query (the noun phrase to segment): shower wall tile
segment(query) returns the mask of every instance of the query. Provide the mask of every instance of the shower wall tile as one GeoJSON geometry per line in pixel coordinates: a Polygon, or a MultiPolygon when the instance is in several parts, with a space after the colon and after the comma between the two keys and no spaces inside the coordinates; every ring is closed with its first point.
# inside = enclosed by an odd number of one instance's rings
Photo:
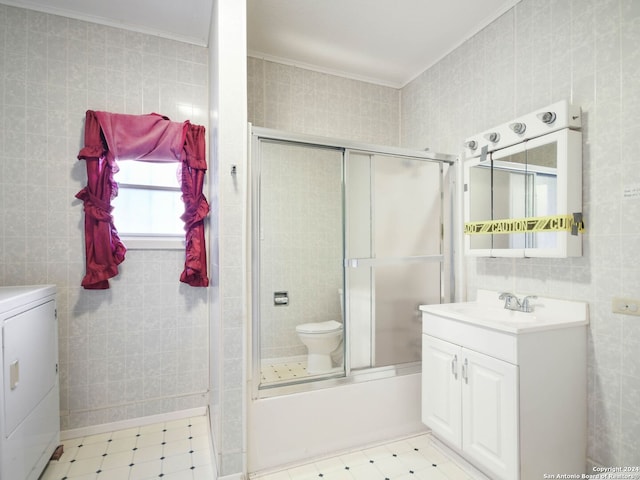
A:
{"type": "Polygon", "coordinates": [[[85,291],[79,286],[84,272],[83,217],[81,203],[73,197],[86,183],[85,164],[76,159],[83,133],[84,114],[87,109],[103,109],[132,114],[160,112],[177,121],[187,119],[206,126],[208,118],[208,49],[114,28],[0,4],[0,248],[0,285],[55,283],[58,288],[59,339],[62,428],[68,429],[207,404],[208,372],[208,299],[205,289],[194,289],[179,283],[184,253],[176,251],[130,251],[109,291],[85,291]]]}
{"type": "MultiPolygon", "coordinates": [[[[318,225],[332,225],[341,218],[339,181],[330,189],[316,189],[314,185],[331,183],[331,177],[324,166],[322,154],[312,157],[300,170],[300,161],[295,152],[284,151],[279,153],[280,163],[272,178],[273,184],[269,191],[274,208],[264,207],[262,221],[268,233],[261,243],[263,266],[261,309],[261,349],[264,358],[279,358],[306,354],[306,349],[294,331],[297,324],[341,318],[338,291],[342,283],[340,269],[328,268],[333,258],[341,258],[342,254],[331,232],[318,231],[318,225]],[[288,290],[291,299],[288,307],[273,307],[273,291],[288,290]],[[295,246],[283,251],[282,244],[295,246]],[[312,183],[304,180],[310,176],[314,179],[312,183]],[[330,195],[320,197],[322,190],[330,195]]],[[[250,57],[247,61],[248,77],[248,118],[253,125],[291,132],[345,139],[367,143],[397,146],[399,141],[400,97],[399,90],[250,57]]]]}
{"type": "Polygon", "coordinates": [[[583,257],[571,259],[466,259],[467,297],[473,300],[477,288],[537,293],[589,302],[591,320],[588,343],[589,390],[588,397],[588,453],[590,461],[608,466],[640,464],[639,418],[629,399],[637,398],[640,367],[632,352],[638,347],[637,322],[633,317],[611,313],[611,297],[616,296],[639,297],[638,256],[640,201],[623,196],[624,187],[640,184],[637,156],[640,134],[640,49],[640,3],[634,0],[609,0],[589,2],[562,0],[524,0],[401,90],[401,146],[420,148],[426,143],[443,152],[460,153],[463,138],[560,99],[569,99],[583,109],[583,207],[587,228],[583,241],[583,257]]]}
{"type": "Polygon", "coordinates": [[[269,144],[263,147],[263,168],[261,174],[261,255],[260,286],[261,351],[263,359],[288,357],[306,354],[306,349],[299,339],[294,327],[303,323],[340,319],[340,307],[338,289],[342,287],[342,266],[339,260],[343,257],[341,236],[342,224],[341,155],[331,150],[269,144]],[[285,307],[273,305],[273,294],[277,291],[287,291],[291,302],[285,307]]]}

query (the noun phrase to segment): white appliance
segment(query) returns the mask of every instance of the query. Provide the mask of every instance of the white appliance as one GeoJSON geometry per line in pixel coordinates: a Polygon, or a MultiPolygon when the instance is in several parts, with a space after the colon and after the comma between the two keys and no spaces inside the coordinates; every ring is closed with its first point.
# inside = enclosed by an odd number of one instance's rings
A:
{"type": "Polygon", "coordinates": [[[36,480],[43,472],[60,439],[58,368],[58,330],[56,310],[56,287],[52,285],[0,287],[0,323],[2,330],[2,367],[0,374],[2,389],[0,396],[0,480],[36,480]]]}

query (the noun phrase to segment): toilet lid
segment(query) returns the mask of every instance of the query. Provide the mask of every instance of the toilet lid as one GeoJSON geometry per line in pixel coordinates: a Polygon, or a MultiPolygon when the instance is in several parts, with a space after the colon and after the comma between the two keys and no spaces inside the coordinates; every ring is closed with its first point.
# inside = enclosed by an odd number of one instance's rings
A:
{"type": "Polygon", "coordinates": [[[296,327],[296,331],[303,333],[327,333],[334,332],[342,330],[342,323],[332,320],[328,321],[308,323],[299,325],[296,327]]]}

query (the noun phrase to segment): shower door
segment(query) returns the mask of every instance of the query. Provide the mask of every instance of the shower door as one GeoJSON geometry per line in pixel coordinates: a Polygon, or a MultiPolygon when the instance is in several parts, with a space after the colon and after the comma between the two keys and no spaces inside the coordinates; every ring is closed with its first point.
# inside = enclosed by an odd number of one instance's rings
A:
{"type": "Polygon", "coordinates": [[[311,381],[333,379],[337,382],[348,382],[359,372],[381,367],[387,375],[402,371],[393,367],[403,364],[418,368],[421,357],[421,320],[418,305],[440,303],[449,298],[449,283],[443,281],[452,261],[442,236],[451,230],[443,227],[451,197],[446,191],[449,184],[444,181],[452,160],[435,160],[421,152],[381,147],[365,151],[353,144],[321,143],[327,139],[264,130],[263,136],[252,134],[252,285],[252,333],[253,379],[256,395],[268,396],[310,385],[311,381]],[[296,332],[296,325],[335,320],[343,323],[343,342],[332,354],[332,369],[319,374],[306,372],[307,349],[296,332]]]}
{"type": "Polygon", "coordinates": [[[257,177],[258,205],[254,209],[259,223],[254,226],[254,251],[259,260],[256,266],[254,290],[258,300],[253,307],[257,319],[259,346],[258,359],[262,386],[279,385],[322,377],[344,375],[343,343],[334,355],[334,368],[325,374],[312,376],[306,372],[306,348],[296,332],[296,325],[333,320],[342,322],[341,293],[343,289],[343,192],[342,178],[343,150],[299,143],[263,139],[256,146],[259,150],[259,161],[253,166],[259,170],[257,177]]]}
{"type": "Polygon", "coordinates": [[[349,339],[348,362],[351,370],[386,366],[421,361],[421,318],[417,307],[422,304],[441,303],[444,294],[443,283],[444,266],[443,227],[443,163],[407,157],[348,151],[346,166],[346,272],[349,339]]]}

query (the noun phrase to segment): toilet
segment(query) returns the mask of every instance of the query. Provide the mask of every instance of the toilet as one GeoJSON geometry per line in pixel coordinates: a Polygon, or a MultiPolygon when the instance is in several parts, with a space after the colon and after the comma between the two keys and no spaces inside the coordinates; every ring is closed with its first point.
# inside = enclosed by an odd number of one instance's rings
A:
{"type": "Polygon", "coordinates": [[[326,373],[332,370],[332,363],[331,354],[341,343],[343,332],[343,324],[334,320],[329,321],[308,323],[296,326],[296,331],[300,339],[305,345],[308,351],[307,368],[308,374],[315,374],[326,373]]]}

